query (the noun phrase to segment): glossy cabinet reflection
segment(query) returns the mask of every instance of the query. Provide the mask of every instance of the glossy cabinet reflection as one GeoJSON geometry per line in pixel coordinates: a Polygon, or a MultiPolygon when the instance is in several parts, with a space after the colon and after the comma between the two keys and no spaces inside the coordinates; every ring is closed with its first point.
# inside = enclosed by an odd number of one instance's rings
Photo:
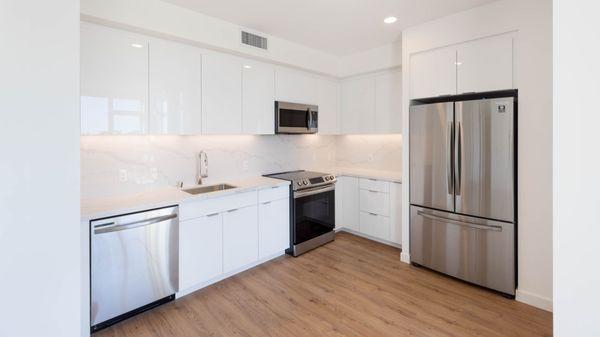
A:
{"type": "Polygon", "coordinates": [[[155,39],[151,39],[150,43],[149,62],[149,95],[150,99],[149,114],[149,134],[200,134],[202,130],[202,59],[201,50],[187,45],[155,39]]]}
{"type": "Polygon", "coordinates": [[[202,60],[202,67],[203,71],[202,82],[202,134],[240,134],[242,130],[242,71],[241,73],[242,62],[240,58],[223,54],[208,52],[203,55],[202,60]]]}
{"type": "Polygon", "coordinates": [[[142,134],[147,131],[148,111],[148,40],[142,36],[95,25],[82,23],[81,28],[81,132],[85,135],[112,134],[142,134]]]}
{"type": "Polygon", "coordinates": [[[244,134],[274,134],[274,106],[275,84],[275,74],[274,67],[267,64],[251,61],[244,61],[241,68],[242,74],[242,130],[244,134]]]}

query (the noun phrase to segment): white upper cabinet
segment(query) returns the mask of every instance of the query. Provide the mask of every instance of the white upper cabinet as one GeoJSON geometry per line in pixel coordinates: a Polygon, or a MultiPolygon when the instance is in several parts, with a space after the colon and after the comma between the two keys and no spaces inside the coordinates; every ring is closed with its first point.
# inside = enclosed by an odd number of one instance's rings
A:
{"type": "Polygon", "coordinates": [[[243,61],[242,70],[242,130],[244,134],[274,134],[274,120],[275,82],[275,71],[273,66],[267,64],[251,61],[243,61]]]}
{"type": "Polygon", "coordinates": [[[394,71],[377,75],[375,79],[376,94],[375,113],[376,132],[385,134],[402,132],[402,91],[401,87],[402,81],[401,71],[394,71]]]}
{"type": "Polygon", "coordinates": [[[410,60],[410,99],[418,98],[433,97],[443,95],[452,95],[456,94],[456,47],[447,47],[411,55],[410,60]]]}
{"type": "Polygon", "coordinates": [[[340,86],[338,81],[337,81],[322,78],[317,80],[317,102],[319,110],[318,131],[319,134],[339,134],[339,106],[340,86]]]}
{"type": "Polygon", "coordinates": [[[147,131],[148,109],[148,42],[145,37],[92,24],[81,23],[81,132],[85,135],[110,134],[142,134],[147,131]]]}
{"type": "Polygon", "coordinates": [[[202,130],[202,55],[200,49],[187,45],[156,39],[152,39],[150,44],[149,71],[150,69],[149,86],[150,106],[149,111],[149,134],[200,134],[202,130]]]}
{"type": "Polygon", "coordinates": [[[275,83],[276,89],[276,98],[278,101],[282,101],[307,104],[318,104],[317,91],[317,79],[311,75],[297,71],[284,68],[277,68],[276,71],[275,83]]]}
{"type": "Polygon", "coordinates": [[[513,80],[513,39],[512,35],[503,35],[482,39],[458,45],[457,54],[457,93],[480,92],[498,90],[510,89],[514,87],[513,80]]]}
{"type": "Polygon", "coordinates": [[[375,78],[371,76],[367,77],[355,78],[343,81],[341,87],[341,104],[342,108],[341,123],[341,134],[352,134],[375,133],[375,78]]]}
{"type": "Polygon", "coordinates": [[[202,128],[203,134],[240,134],[242,131],[242,62],[239,58],[225,54],[210,52],[206,52],[202,58],[202,128]]]}

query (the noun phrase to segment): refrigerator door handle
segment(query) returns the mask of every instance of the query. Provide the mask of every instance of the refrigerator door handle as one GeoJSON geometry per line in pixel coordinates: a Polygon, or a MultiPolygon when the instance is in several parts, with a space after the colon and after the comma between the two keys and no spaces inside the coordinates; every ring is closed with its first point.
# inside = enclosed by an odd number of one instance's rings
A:
{"type": "Polygon", "coordinates": [[[456,126],[457,131],[456,146],[457,150],[456,157],[456,165],[455,170],[456,174],[455,189],[455,193],[457,196],[461,195],[462,177],[461,172],[462,174],[462,145],[463,141],[462,136],[462,124],[459,122],[457,122],[457,128],[456,126]]]}
{"type": "Polygon", "coordinates": [[[453,194],[453,178],[452,165],[453,155],[452,157],[453,148],[454,130],[454,126],[452,122],[449,122],[447,129],[447,151],[446,156],[447,156],[446,160],[447,164],[446,168],[447,172],[447,186],[448,194],[453,194]]]}
{"type": "Polygon", "coordinates": [[[426,213],[420,210],[416,213],[421,216],[432,220],[455,224],[461,226],[475,229],[486,230],[496,231],[501,232],[503,227],[499,226],[489,225],[485,225],[469,222],[461,221],[444,217],[434,215],[426,213]]]}

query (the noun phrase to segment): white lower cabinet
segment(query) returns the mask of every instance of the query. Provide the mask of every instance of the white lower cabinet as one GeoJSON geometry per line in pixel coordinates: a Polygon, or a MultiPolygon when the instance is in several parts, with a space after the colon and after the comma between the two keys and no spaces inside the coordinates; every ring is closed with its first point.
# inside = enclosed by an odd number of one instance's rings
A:
{"type": "Polygon", "coordinates": [[[344,176],[338,178],[336,192],[336,211],[340,219],[336,219],[336,228],[345,228],[375,238],[400,245],[402,232],[401,213],[401,184],[382,180],[344,176]]]}
{"type": "Polygon", "coordinates": [[[258,216],[257,205],[243,208],[231,210],[223,213],[223,271],[227,273],[242,267],[258,260],[258,216]]]}
{"type": "Polygon", "coordinates": [[[179,258],[180,280],[179,290],[184,290],[196,285],[210,280],[220,275],[223,270],[223,252],[222,248],[223,238],[222,215],[220,213],[180,222],[179,258]]]}
{"type": "Polygon", "coordinates": [[[390,218],[386,216],[379,215],[379,214],[363,212],[361,210],[360,215],[360,232],[373,237],[385,240],[390,240],[390,218]]]}
{"type": "Polygon", "coordinates": [[[289,234],[290,225],[289,210],[289,198],[272,201],[261,202],[258,207],[259,229],[259,259],[271,256],[278,253],[282,253],[285,249],[289,248],[290,239],[289,234]]]}
{"type": "Polygon", "coordinates": [[[341,197],[342,211],[341,213],[342,217],[341,222],[342,226],[359,232],[359,211],[360,207],[359,202],[359,187],[357,178],[344,176],[344,177],[339,178],[338,183],[341,183],[343,192],[340,196],[341,197]]]}
{"type": "Polygon", "coordinates": [[[282,254],[289,245],[289,185],[283,185],[260,190],[233,194],[228,196],[198,200],[189,200],[179,205],[180,226],[179,231],[179,291],[184,294],[221,279],[227,275],[255,265],[259,260],[271,257],[278,253],[282,254]]]}

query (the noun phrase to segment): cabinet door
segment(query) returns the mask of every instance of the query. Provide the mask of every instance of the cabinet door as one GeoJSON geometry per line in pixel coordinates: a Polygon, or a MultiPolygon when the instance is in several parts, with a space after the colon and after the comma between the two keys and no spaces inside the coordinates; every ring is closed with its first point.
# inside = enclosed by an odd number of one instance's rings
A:
{"type": "Polygon", "coordinates": [[[217,214],[210,216],[206,216],[190,220],[180,222],[179,260],[180,280],[180,291],[210,280],[218,276],[222,273],[222,218],[221,214],[217,214]]]}
{"type": "Polygon", "coordinates": [[[326,79],[318,79],[317,85],[318,93],[317,92],[318,97],[317,102],[319,110],[318,133],[321,134],[330,134],[332,135],[339,134],[339,91],[340,89],[339,82],[326,79]]]}
{"type": "Polygon", "coordinates": [[[360,212],[360,232],[373,237],[389,241],[390,239],[390,221],[389,217],[383,216],[377,214],[364,212],[360,212]]]}
{"type": "Polygon", "coordinates": [[[275,82],[276,88],[276,96],[277,100],[297,103],[310,104],[317,104],[317,82],[316,78],[308,74],[293,70],[282,68],[278,68],[276,71],[276,78],[275,82]]]}
{"type": "Polygon", "coordinates": [[[285,250],[290,247],[290,235],[289,198],[266,202],[259,204],[259,257],[260,259],[277,254],[283,254],[285,250]]]}
{"type": "Polygon", "coordinates": [[[390,183],[390,241],[400,245],[402,244],[402,185],[399,183],[390,183]]]}
{"type": "Polygon", "coordinates": [[[92,24],[82,23],[81,31],[81,132],[85,135],[110,134],[142,134],[146,132],[148,116],[147,110],[148,72],[148,44],[147,39],[141,36],[92,24]]]}
{"type": "Polygon", "coordinates": [[[396,133],[401,133],[402,129],[402,78],[400,70],[388,73],[380,74],[375,77],[376,105],[375,112],[376,132],[385,134],[396,133]]]}
{"type": "Polygon", "coordinates": [[[458,93],[475,92],[509,89],[513,88],[513,39],[512,35],[503,35],[470,42],[460,45],[458,49],[457,64],[457,76],[458,93]]]}
{"type": "Polygon", "coordinates": [[[373,133],[375,129],[375,120],[374,116],[375,108],[375,79],[372,77],[365,77],[346,80],[342,82],[341,88],[342,108],[342,113],[340,118],[343,134],[356,134],[373,133]]]}
{"type": "Polygon", "coordinates": [[[343,207],[342,210],[342,226],[359,232],[359,190],[358,179],[354,177],[343,177],[343,190],[342,203],[343,207]]]}
{"type": "Polygon", "coordinates": [[[410,60],[410,87],[411,99],[418,98],[432,97],[443,95],[452,95],[456,94],[456,49],[452,46],[411,55],[410,60]]]}
{"type": "Polygon", "coordinates": [[[210,52],[212,53],[205,53],[202,58],[202,129],[204,134],[237,134],[241,133],[242,125],[242,115],[241,111],[242,101],[242,63],[240,59],[228,55],[210,52]]]}
{"type": "Polygon", "coordinates": [[[274,134],[274,103],[275,87],[274,68],[269,65],[256,62],[244,61],[242,68],[242,111],[243,133],[248,134],[274,134]]]}
{"type": "Polygon", "coordinates": [[[258,261],[258,216],[257,205],[228,211],[223,214],[223,268],[225,273],[230,272],[254,262],[258,261]]]}
{"type": "Polygon", "coordinates": [[[149,132],[155,134],[202,134],[201,124],[202,120],[202,55],[200,49],[182,44],[160,40],[151,40],[150,47],[149,67],[150,71],[149,82],[150,108],[149,132]]]}
{"type": "Polygon", "coordinates": [[[342,176],[337,176],[337,182],[335,188],[335,229],[338,229],[344,227],[343,218],[343,212],[344,204],[343,206],[344,190],[344,180],[347,178],[342,176]]]}

